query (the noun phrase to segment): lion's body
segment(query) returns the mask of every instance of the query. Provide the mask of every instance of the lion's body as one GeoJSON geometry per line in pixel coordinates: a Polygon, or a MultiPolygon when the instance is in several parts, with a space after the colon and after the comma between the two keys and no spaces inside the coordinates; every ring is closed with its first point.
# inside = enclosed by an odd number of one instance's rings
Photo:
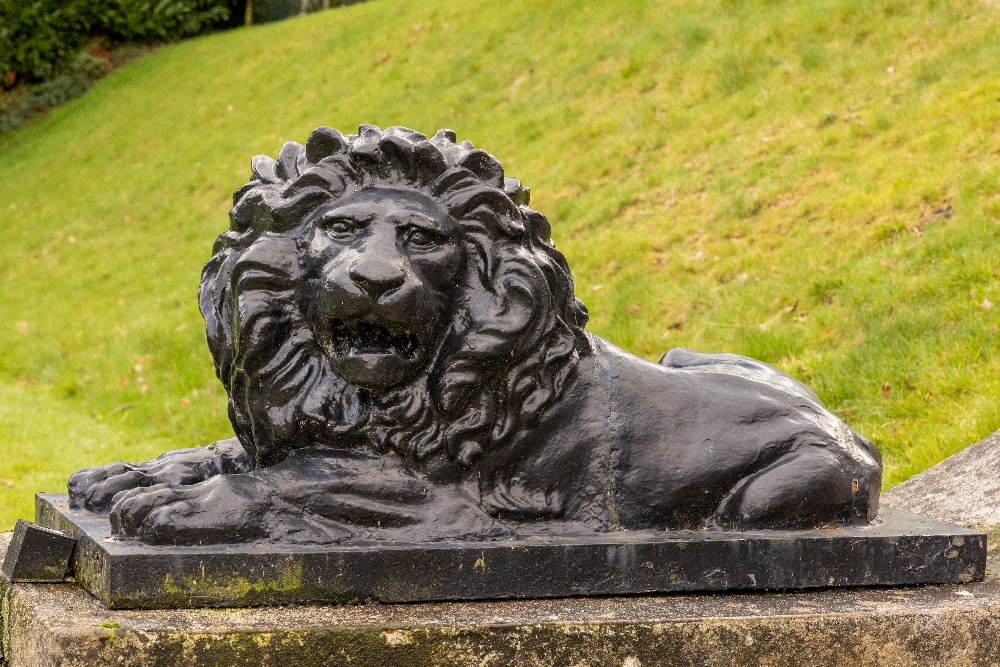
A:
{"type": "Polygon", "coordinates": [[[873,446],[829,413],[806,388],[770,366],[732,355],[705,355],[675,349],[662,365],[652,364],[594,337],[593,354],[582,359],[576,379],[560,402],[525,439],[524,445],[501,451],[483,460],[484,498],[500,516],[531,516],[528,507],[518,511],[511,501],[504,508],[502,498],[548,498],[550,511],[562,511],[562,519],[581,521],[595,529],[698,528],[710,525],[755,527],[869,521],[877,510],[880,458],[873,446]]]}
{"type": "Polygon", "coordinates": [[[355,136],[320,127],[305,146],[288,142],[276,161],[259,155],[254,161],[255,179],[235,194],[231,230],[221,236],[203,274],[200,302],[217,371],[229,395],[229,413],[237,438],[209,448],[176,452],[144,464],[120,464],[78,472],[69,483],[74,504],[110,512],[116,533],[155,542],[200,543],[264,539],[291,542],[327,542],[348,539],[497,539],[521,532],[559,532],[711,527],[796,527],[869,522],[876,513],[881,469],[877,450],[826,410],[811,391],[772,367],[741,357],[674,350],[658,365],[639,359],[584,331],[588,313],[575,296],[568,266],[549,238],[548,221],[527,206],[527,191],[491,156],[443,130],[430,139],[409,129],[363,126],[355,136]]]}

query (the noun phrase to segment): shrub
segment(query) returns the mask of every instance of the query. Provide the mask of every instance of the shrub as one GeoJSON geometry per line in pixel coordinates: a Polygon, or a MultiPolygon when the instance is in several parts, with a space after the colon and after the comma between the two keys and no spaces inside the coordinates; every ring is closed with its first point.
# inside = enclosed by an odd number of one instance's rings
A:
{"type": "Polygon", "coordinates": [[[126,41],[169,41],[197,34],[228,19],[230,14],[230,3],[226,0],[88,0],[94,9],[96,30],[114,39],[126,41]]]}
{"type": "Polygon", "coordinates": [[[49,79],[39,83],[21,86],[18,90],[6,94],[0,93],[0,133],[11,131],[29,119],[54,107],[81,95],[98,79],[104,75],[110,67],[107,62],[88,53],[80,53],[63,71],[49,79]]]}
{"type": "MultiPolygon", "coordinates": [[[[52,76],[56,70],[70,62],[87,40],[90,24],[84,13],[86,2],[78,0],[63,3],[58,0],[39,0],[22,4],[15,0],[0,0],[0,73],[14,72],[18,78],[46,79],[52,76]]],[[[14,79],[8,74],[5,78],[5,85],[13,85],[14,79]]]]}
{"type": "Polygon", "coordinates": [[[0,0],[0,74],[6,87],[11,87],[18,81],[37,81],[53,78],[70,64],[87,41],[96,36],[103,36],[118,42],[170,41],[196,34],[227,20],[230,13],[230,0],[31,0],[0,0]]]}

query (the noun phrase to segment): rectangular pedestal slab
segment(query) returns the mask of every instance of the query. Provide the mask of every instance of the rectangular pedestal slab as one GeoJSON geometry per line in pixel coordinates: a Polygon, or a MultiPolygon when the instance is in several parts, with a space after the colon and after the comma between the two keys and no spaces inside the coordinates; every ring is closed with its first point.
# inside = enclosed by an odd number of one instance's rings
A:
{"type": "Polygon", "coordinates": [[[631,594],[658,592],[797,589],[819,587],[964,583],[982,579],[985,573],[986,535],[888,507],[874,526],[800,531],[640,531],[555,537],[530,537],[494,542],[449,542],[422,544],[380,544],[295,547],[254,544],[189,547],[153,546],[111,539],[107,516],[69,509],[66,494],[37,494],[37,523],[72,533],[78,539],[72,565],[77,581],[110,608],[230,607],[308,603],[404,602],[631,594]]]}

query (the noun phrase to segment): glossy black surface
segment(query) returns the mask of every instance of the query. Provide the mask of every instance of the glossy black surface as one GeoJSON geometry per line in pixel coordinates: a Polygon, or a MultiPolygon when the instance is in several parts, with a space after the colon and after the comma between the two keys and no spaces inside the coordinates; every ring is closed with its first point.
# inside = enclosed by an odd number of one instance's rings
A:
{"type": "Polygon", "coordinates": [[[268,543],[305,544],[511,540],[517,537],[669,529],[800,529],[868,524],[877,513],[882,461],[873,445],[832,415],[808,388],[767,364],[734,355],[672,350],[657,365],[638,358],[585,331],[588,311],[574,295],[570,270],[552,243],[546,217],[528,207],[528,191],[490,155],[444,129],[430,138],[408,129],[362,126],[357,136],[319,127],[304,146],[288,142],[275,160],[262,155],[253,159],[254,179],[235,193],[230,230],[220,236],[202,277],[200,303],[218,376],[226,387],[235,438],[137,464],[119,463],[78,471],[69,482],[73,507],[108,514],[114,535],[156,544],[268,543]]]}

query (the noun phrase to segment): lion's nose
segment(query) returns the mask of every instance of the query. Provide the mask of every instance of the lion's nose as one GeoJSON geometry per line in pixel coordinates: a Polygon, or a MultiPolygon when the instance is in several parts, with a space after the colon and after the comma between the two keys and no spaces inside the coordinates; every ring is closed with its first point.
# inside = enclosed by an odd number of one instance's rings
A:
{"type": "Polygon", "coordinates": [[[405,279],[405,274],[401,268],[390,264],[381,264],[365,262],[357,264],[349,270],[349,274],[352,281],[360,287],[373,298],[377,299],[387,292],[401,286],[405,279]]]}

